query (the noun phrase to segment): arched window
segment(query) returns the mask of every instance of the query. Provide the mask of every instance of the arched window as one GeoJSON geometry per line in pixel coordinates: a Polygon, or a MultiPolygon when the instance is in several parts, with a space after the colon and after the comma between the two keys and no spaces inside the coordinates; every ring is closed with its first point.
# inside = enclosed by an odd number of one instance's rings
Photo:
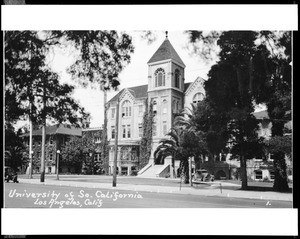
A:
{"type": "Polygon", "coordinates": [[[175,86],[176,88],[180,88],[180,72],[177,68],[175,71],[175,86]]]}
{"type": "Polygon", "coordinates": [[[155,87],[165,86],[165,72],[162,68],[158,68],[155,72],[155,87]]]}
{"type": "Polygon", "coordinates": [[[194,104],[198,103],[204,99],[204,94],[202,93],[196,93],[193,98],[193,102],[194,104]]]}
{"type": "Polygon", "coordinates": [[[131,115],[131,103],[127,100],[123,102],[122,107],[122,117],[130,117],[131,115]]]}

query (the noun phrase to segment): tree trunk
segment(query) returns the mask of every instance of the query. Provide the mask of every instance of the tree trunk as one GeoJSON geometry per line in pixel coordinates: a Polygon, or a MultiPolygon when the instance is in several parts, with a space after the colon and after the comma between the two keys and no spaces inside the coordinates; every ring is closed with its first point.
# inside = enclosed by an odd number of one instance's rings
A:
{"type": "Polygon", "coordinates": [[[188,160],[181,160],[180,163],[180,170],[181,178],[182,178],[184,183],[187,184],[189,183],[189,167],[188,160]]]}
{"type": "Polygon", "coordinates": [[[246,165],[247,166],[245,157],[242,153],[240,156],[241,173],[242,186],[241,189],[243,190],[247,190],[248,185],[247,184],[247,169],[246,165]]]}
{"type": "Polygon", "coordinates": [[[287,175],[286,168],[287,168],[285,160],[285,156],[283,152],[279,152],[279,153],[274,154],[273,158],[274,160],[274,170],[275,178],[273,186],[274,191],[281,192],[287,192],[289,191],[289,187],[287,181],[287,175]]]}

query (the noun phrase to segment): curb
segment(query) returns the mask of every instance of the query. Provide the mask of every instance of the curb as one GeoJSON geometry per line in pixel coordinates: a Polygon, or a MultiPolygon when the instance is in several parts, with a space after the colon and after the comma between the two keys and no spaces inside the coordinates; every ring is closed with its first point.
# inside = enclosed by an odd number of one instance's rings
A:
{"type": "MultiPolygon", "coordinates": [[[[135,191],[154,192],[159,193],[182,194],[198,196],[202,196],[225,197],[251,199],[271,200],[288,201],[293,201],[293,197],[292,194],[286,195],[279,195],[274,191],[270,196],[270,192],[239,192],[234,189],[220,189],[215,187],[208,189],[201,189],[182,187],[180,191],[179,188],[175,187],[165,186],[139,185],[118,184],[122,187],[115,188],[110,185],[106,184],[96,183],[87,183],[79,182],[65,181],[47,180],[47,182],[42,183],[38,180],[32,179],[19,179],[20,183],[51,185],[54,186],[78,187],[87,188],[99,188],[113,190],[130,190],[135,191]]],[[[205,182],[200,184],[212,185],[205,182]]],[[[218,186],[219,182],[215,185],[218,186]]]]}

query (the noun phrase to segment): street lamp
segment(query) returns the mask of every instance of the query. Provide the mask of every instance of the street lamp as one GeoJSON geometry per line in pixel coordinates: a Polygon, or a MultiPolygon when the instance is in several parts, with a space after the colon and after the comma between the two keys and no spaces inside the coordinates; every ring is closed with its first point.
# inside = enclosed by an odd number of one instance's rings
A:
{"type": "Polygon", "coordinates": [[[57,156],[56,154],[57,162],[57,170],[56,168],[57,176],[57,180],[59,180],[59,162],[60,150],[57,150],[57,156]]]}
{"type": "Polygon", "coordinates": [[[94,173],[94,159],[92,157],[92,152],[89,153],[90,158],[92,158],[92,176],[94,173]]]}

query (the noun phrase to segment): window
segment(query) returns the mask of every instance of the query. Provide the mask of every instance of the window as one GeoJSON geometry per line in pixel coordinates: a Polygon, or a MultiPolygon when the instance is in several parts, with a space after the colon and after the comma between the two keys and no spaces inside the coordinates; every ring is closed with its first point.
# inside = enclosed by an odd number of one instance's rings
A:
{"type": "Polygon", "coordinates": [[[122,117],[130,117],[131,115],[131,105],[129,101],[127,99],[122,105],[122,117]]]}
{"type": "Polygon", "coordinates": [[[166,135],[167,133],[167,121],[163,121],[163,134],[166,135]]]}
{"type": "Polygon", "coordinates": [[[178,113],[179,110],[179,102],[177,101],[176,100],[176,104],[175,108],[178,113]]]}
{"type": "Polygon", "coordinates": [[[204,99],[204,94],[202,93],[196,93],[193,98],[193,102],[194,104],[198,103],[204,99]]]}
{"type": "Polygon", "coordinates": [[[226,154],[221,154],[221,161],[226,161],[226,154]]]}
{"type": "Polygon", "coordinates": [[[131,129],[130,125],[127,125],[127,138],[131,138],[131,129]]]}
{"type": "Polygon", "coordinates": [[[143,128],[141,122],[139,125],[139,137],[142,137],[143,135],[143,128]]]}
{"type": "Polygon", "coordinates": [[[53,138],[51,137],[49,137],[49,145],[53,145],[53,138]]]}
{"type": "Polygon", "coordinates": [[[53,154],[51,152],[49,155],[49,161],[52,161],[53,159],[53,154]]]}
{"type": "Polygon", "coordinates": [[[259,171],[255,171],[255,179],[258,179],[256,180],[262,179],[262,171],[258,170],[259,171]]]}
{"type": "Polygon", "coordinates": [[[95,140],[96,145],[97,143],[101,143],[101,138],[100,137],[96,137],[95,140]]]}
{"type": "Polygon", "coordinates": [[[99,154],[101,153],[95,153],[94,158],[95,163],[96,162],[100,162],[101,155],[99,154]]]}
{"type": "Polygon", "coordinates": [[[115,114],[116,110],[117,109],[113,108],[111,110],[111,118],[114,119],[115,118],[115,114]]]}
{"type": "Polygon", "coordinates": [[[270,179],[273,180],[275,179],[275,175],[274,171],[270,171],[269,174],[270,172],[270,179]]]}
{"type": "Polygon", "coordinates": [[[167,114],[167,100],[163,100],[162,108],[162,112],[163,114],[167,114]]]}
{"type": "Polygon", "coordinates": [[[126,138],[126,126],[124,125],[122,125],[122,131],[123,133],[122,134],[123,138],[126,138]]]}
{"type": "Polygon", "coordinates": [[[176,88],[180,88],[180,73],[178,69],[176,69],[175,72],[175,86],[176,88]]]}
{"type": "Polygon", "coordinates": [[[115,137],[115,126],[111,126],[111,138],[114,139],[115,137]]]}
{"type": "Polygon", "coordinates": [[[156,123],[153,123],[153,130],[152,135],[155,136],[156,136],[157,132],[157,127],[156,123]]]}
{"type": "Polygon", "coordinates": [[[165,71],[161,68],[160,68],[156,70],[155,73],[155,87],[165,86],[165,71]]]}
{"type": "Polygon", "coordinates": [[[139,116],[142,116],[143,114],[143,105],[139,105],[138,108],[139,106],[139,116]]]}
{"type": "Polygon", "coordinates": [[[157,112],[157,102],[155,101],[153,101],[153,113],[156,114],[157,112]]]}

